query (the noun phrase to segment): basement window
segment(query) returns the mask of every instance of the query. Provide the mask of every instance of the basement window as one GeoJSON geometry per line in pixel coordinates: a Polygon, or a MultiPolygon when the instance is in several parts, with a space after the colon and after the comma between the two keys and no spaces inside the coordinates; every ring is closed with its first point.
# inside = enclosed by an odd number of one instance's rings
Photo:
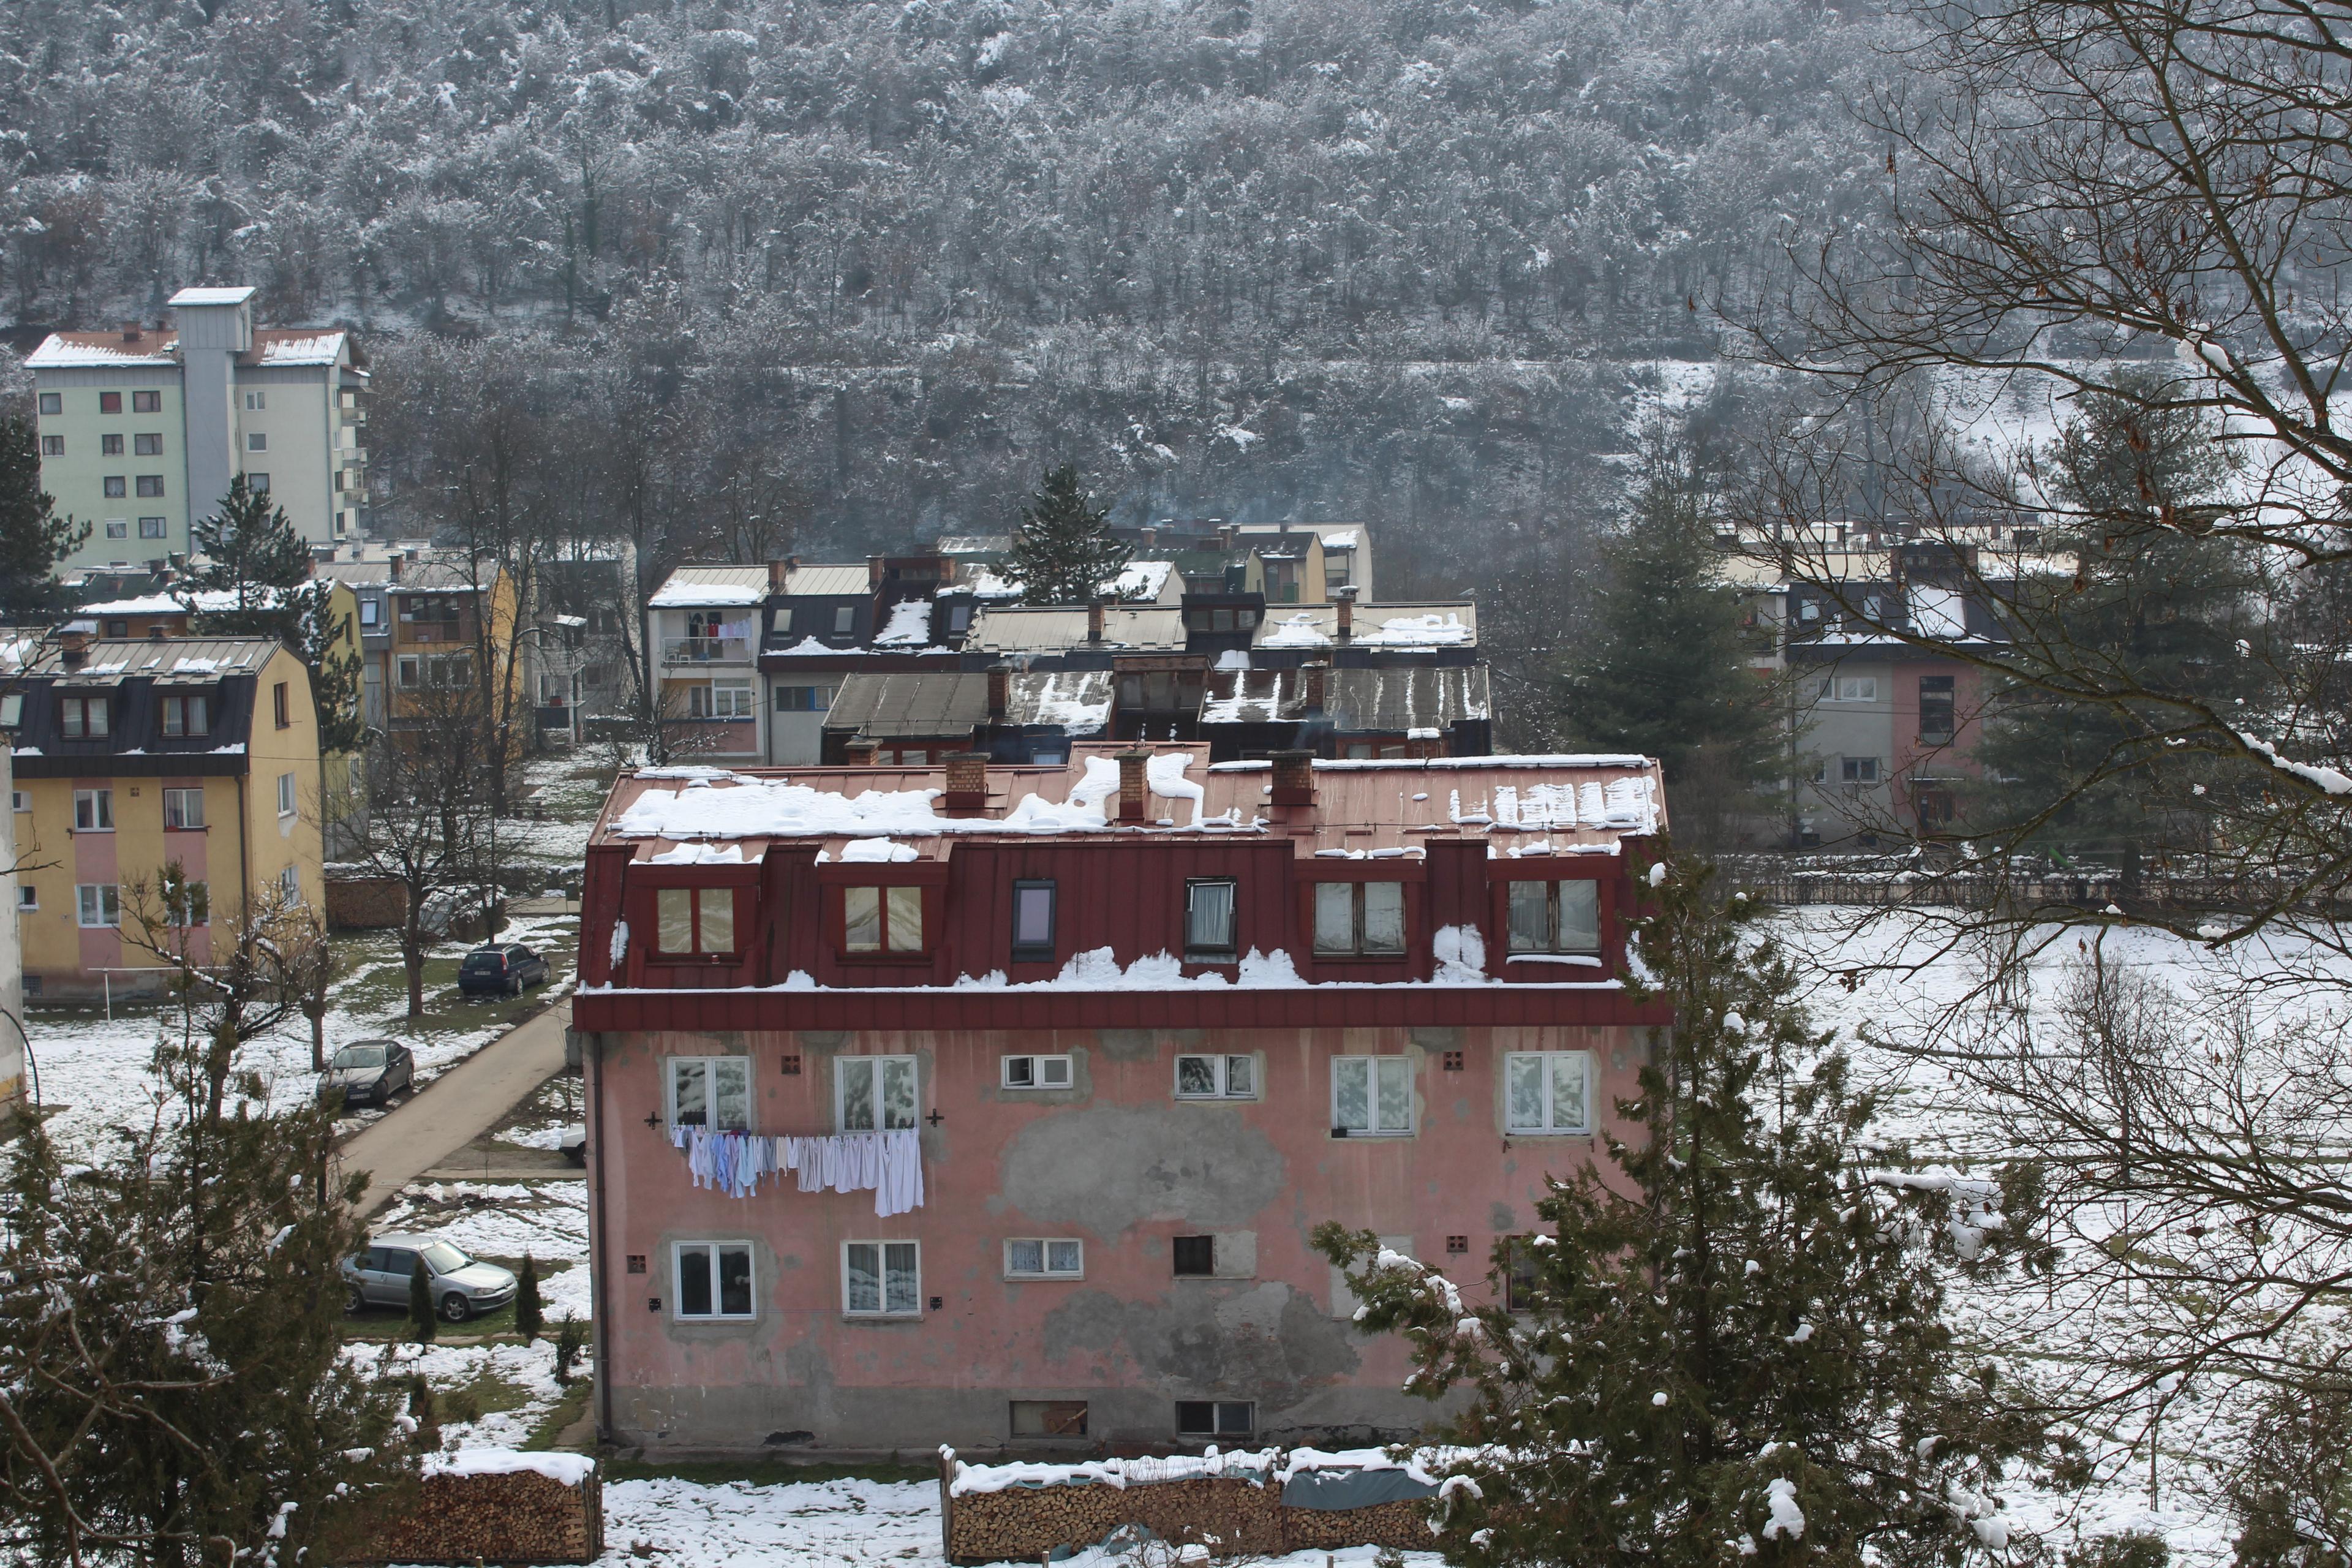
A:
{"type": "Polygon", "coordinates": [[[1246,1436],[1255,1431],[1254,1402],[1230,1401],[1178,1401],[1175,1406],[1177,1433],[1180,1437],[1215,1437],[1246,1436]]]}

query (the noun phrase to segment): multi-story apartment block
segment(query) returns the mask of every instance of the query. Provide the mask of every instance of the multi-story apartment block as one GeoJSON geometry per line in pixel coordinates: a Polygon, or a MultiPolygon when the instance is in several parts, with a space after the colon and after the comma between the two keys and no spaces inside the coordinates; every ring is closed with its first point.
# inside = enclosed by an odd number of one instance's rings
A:
{"type": "Polygon", "coordinates": [[[239,473],[256,489],[266,489],[305,538],[321,543],[360,534],[363,521],[368,374],[353,336],[340,330],[256,328],[250,288],[197,288],[173,296],[175,327],[52,333],[26,360],[35,380],[43,485],[62,511],[93,524],[91,537],[65,564],[66,569],[125,567],[188,553],[191,524],[211,514],[239,473]]]}
{"type": "Polygon", "coordinates": [[[1196,749],[1094,747],[1053,768],[1000,768],[963,754],[938,768],[632,775],[618,782],[588,847],[575,1024],[586,1059],[600,1422],[614,1441],[682,1448],[976,1447],[1037,1442],[1360,1441],[1417,1431],[1428,1409],[1403,1393],[1404,1347],[1355,1329],[1348,1287],[1307,1243],[1322,1220],[1375,1232],[1476,1289],[1493,1244],[1530,1232],[1548,1179],[1584,1170],[1621,1120],[1663,1008],[1628,994],[1624,924],[1641,889],[1629,843],[1664,825],[1656,764],[1638,757],[1318,761],[1304,753],[1212,767],[1196,749]]]}
{"type": "Polygon", "coordinates": [[[164,869],[174,863],[203,892],[177,915],[192,958],[204,963],[214,921],[236,918],[264,887],[299,900],[322,896],[319,738],[306,667],[280,643],[266,638],[95,641],[68,630],[0,696],[0,731],[13,745],[12,820],[17,852],[26,867],[16,882],[16,917],[26,993],[54,999],[152,990],[159,981],[155,960],[121,934],[141,906],[142,886],[152,908],[164,869]]]}
{"type": "Polygon", "coordinates": [[[362,666],[362,705],[369,727],[391,734],[414,726],[438,708],[429,693],[481,681],[484,659],[493,697],[504,683],[508,697],[487,703],[493,718],[514,717],[520,733],[532,672],[532,637],[515,643],[523,617],[513,576],[494,564],[412,542],[385,544],[354,542],[318,563],[314,570],[351,591],[362,666]]]}

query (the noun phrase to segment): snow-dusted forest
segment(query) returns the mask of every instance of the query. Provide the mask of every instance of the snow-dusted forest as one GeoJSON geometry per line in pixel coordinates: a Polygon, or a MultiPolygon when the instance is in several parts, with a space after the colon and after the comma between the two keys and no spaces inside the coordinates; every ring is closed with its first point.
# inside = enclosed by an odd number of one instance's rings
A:
{"type": "MultiPolygon", "coordinates": [[[[1519,538],[1585,529],[1611,502],[1629,411],[1716,353],[1722,320],[1767,297],[1782,236],[1884,208],[1883,151],[1853,125],[1848,105],[1891,76],[1893,23],[1790,0],[1477,6],[1462,0],[1255,5],[941,0],[887,4],[261,0],[30,1],[0,11],[1,300],[20,331],[155,316],[175,285],[214,278],[257,284],[268,321],[342,321],[366,331],[386,393],[399,385],[419,333],[559,336],[527,348],[550,384],[625,368],[633,384],[604,425],[660,416],[727,472],[697,487],[809,549],[855,550],[1003,522],[1048,460],[1076,460],[1134,512],[1363,517],[1381,524],[1391,590],[1457,591],[1508,577],[1519,538]]],[[[419,446],[379,430],[380,479],[397,486],[419,446]]]]}

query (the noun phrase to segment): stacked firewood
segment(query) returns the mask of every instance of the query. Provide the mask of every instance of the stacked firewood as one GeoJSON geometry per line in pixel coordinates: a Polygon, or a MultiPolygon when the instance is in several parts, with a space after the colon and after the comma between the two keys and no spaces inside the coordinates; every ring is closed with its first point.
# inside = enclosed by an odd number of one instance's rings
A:
{"type": "Polygon", "coordinates": [[[441,1473],[424,1476],[414,1508],[384,1522],[359,1561],[414,1563],[587,1563],[603,1554],[600,1478],[592,1473],[573,1484],[523,1468],[504,1473],[441,1473]]]}

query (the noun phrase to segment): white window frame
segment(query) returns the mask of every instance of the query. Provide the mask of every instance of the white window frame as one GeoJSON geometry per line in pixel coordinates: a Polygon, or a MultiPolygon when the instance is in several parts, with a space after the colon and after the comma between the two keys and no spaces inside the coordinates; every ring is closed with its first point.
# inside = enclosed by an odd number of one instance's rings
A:
{"type": "Polygon", "coordinates": [[[245,394],[245,408],[249,411],[262,411],[267,409],[266,390],[247,390],[245,394]]]}
{"type": "Polygon", "coordinates": [[[1607,911],[1598,879],[1576,878],[1543,879],[1513,877],[1507,884],[1505,895],[1505,942],[1507,960],[1555,955],[1596,959],[1607,949],[1607,911]],[[1523,947],[1516,944],[1512,906],[1516,900],[1516,889],[1526,884],[1545,888],[1546,933],[1543,946],[1523,947]],[[1591,946],[1566,946],[1566,928],[1563,914],[1563,892],[1571,886],[1589,889],[1592,906],[1592,942],[1591,946]]]}
{"type": "Polygon", "coordinates": [[[697,1065],[704,1070],[705,1121],[699,1124],[716,1131],[749,1131],[751,1117],[751,1058],[744,1057],[677,1057],[666,1058],[663,1075],[665,1119],[670,1127],[679,1125],[678,1095],[680,1068],[697,1065]],[[739,1125],[725,1125],[715,1121],[719,1100],[716,1085],[721,1068],[731,1068],[732,1074],[741,1079],[742,1122],[739,1125]]]}
{"type": "Polygon", "coordinates": [[[194,831],[205,828],[205,791],[202,787],[174,786],[162,790],[163,826],[168,831],[194,831]],[[173,821],[175,807],[181,820],[173,821]],[[192,821],[189,807],[192,803],[194,807],[192,821]]]}
{"type": "Polygon", "coordinates": [[[1003,1278],[1008,1280],[1038,1280],[1057,1281],[1082,1280],[1085,1277],[1083,1241],[1073,1237],[1007,1237],[1003,1243],[1003,1278]],[[1016,1265],[1013,1251],[1015,1247],[1037,1247],[1040,1267],[1027,1269],[1016,1265]],[[1067,1259],[1068,1267],[1055,1268],[1057,1253],[1067,1259]]]}
{"type": "Polygon", "coordinates": [[[697,1240],[672,1243],[671,1314],[675,1320],[689,1322],[751,1321],[757,1317],[759,1300],[755,1253],[750,1241],[697,1240]],[[738,1312],[723,1310],[719,1267],[722,1254],[739,1251],[744,1255],[750,1301],[747,1310],[738,1312]],[[687,1254],[692,1249],[704,1255],[696,1261],[708,1271],[711,1312],[695,1314],[685,1310],[683,1287],[687,1270],[687,1254]]]}
{"type": "Polygon", "coordinates": [[[1507,1136],[1589,1136],[1593,1132],[1592,1100],[1595,1088],[1591,1052],[1573,1051],[1506,1053],[1504,1058],[1502,1081],[1504,1123],[1507,1136]],[[1515,1063],[1530,1059],[1541,1062],[1543,1073],[1543,1125],[1518,1125],[1512,1121],[1511,1090],[1515,1063]],[[1582,1078],[1582,1111],[1580,1124],[1567,1126],[1559,1121],[1558,1090],[1562,1071],[1571,1063],[1582,1078]]]}
{"type": "Polygon", "coordinates": [[[268,448],[268,439],[266,432],[248,432],[247,436],[247,451],[253,453],[266,452],[268,448]]]}
{"type": "Polygon", "coordinates": [[[32,809],[32,803],[30,792],[20,789],[12,789],[12,810],[20,813],[29,813],[32,809]]]}
{"type": "Polygon", "coordinates": [[[1366,1121],[1364,1126],[1344,1125],[1348,1137],[1411,1137],[1416,1130],[1415,1085],[1412,1060],[1406,1055],[1338,1056],[1330,1059],[1331,1126],[1335,1132],[1341,1131],[1340,1094],[1342,1071],[1360,1067],[1365,1078],[1366,1121]],[[1405,1088],[1405,1122],[1402,1127],[1382,1124],[1381,1079],[1392,1073],[1402,1073],[1405,1088]]]}
{"type": "Polygon", "coordinates": [[[76,890],[78,924],[82,929],[119,929],[121,922],[120,890],[118,884],[77,884],[76,890]],[[98,919],[90,918],[94,911],[98,919]]]}
{"type": "Polygon", "coordinates": [[[1066,1090],[1074,1087],[1074,1058],[1068,1054],[1013,1054],[1001,1058],[1001,1087],[1008,1090],[1024,1091],[1053,1091],[1066,1090]],[[1015,1063],[1027,1063],[1029,1082],[1015,1082],[1015,1063]],[[1060,1082],[1047,1081],[1051,1064],[1059,1064],[1060,1082]]]}
{"type": "Polygon", "coordinates": [[[1877,700],[1877,677],[1826,676],[1822,679],[1820,693],[1820,700],[1841,702],[1874,702],[1877,700]]]}
{"type": "Polygon", "coordinates": [[[841,1299],[843,1316],[859,1318],[920,1319],[924,1307],[921,1279],[920,1242],[896,1238],[861,1238],[842,1241],[840,1256],[841,1299]],[[854,1249],[875,1248],[874,1269],[877,1279],[877,1305],[870,1307],[855,1306],[851,1293],[851,1257],[854,1249]],[[892,1307],[889,1297],[889,1252],[895,1248],[908,1248],[913,1253],[913,1292],[910,1305],[892,1307]]]}
{"type": "Polygon", "coordinates": [[[1230,877],[1189,878],[1185,883],[1184,921],[1184,950],[1186,962],[1233,962],[1239,954],[1239,896],[1238,879],[1230,877]],[[1227,940],[1223,945],[1196,945],[1193,940],[1194,929],[1193,901],[1196,889],[1219,885],[1228,889],[1226,909],[1227,940]]]}
{"type": "Polygon", "coordinates": [[[110,788],[78,789],[74,792],[74,820],[76,832],[110,832],[114,830],[110,788]]]}
{"type": "Polygon", "coordinates": [[[290,904],[299,902],[301,898],[299,866],[295,864],[289,864],[282,868],[278,879],[279,891],[285,902],[290,904]]]}
{"type": "Polygon", "coordinates": [[[39,907],[37,889],[31,882],[19,882],[16,907],[20,911],[37,911],[39,907]]]}
{"type": "Polygon", "coordinates": [[[756,716],[752,683],[747,679],[712,680],[709,687],[709,718],[720,720],[751,719],[756,716]],[[720,700],[722,694],[728,699],[724,703],[720,700]]]}
{"type": "Polygon", "coordinates": [[[381,626],[381,600],[371,597],[359,601],[359,621],[362,627],[368,628],[381,626]]]}
{"type": "Polygon", "coordinates": [[[1181,1100],[1255,1100],[1261,1098],[1259,1064],[1254,1055],[1246,1053],[1216,1054],[1189,1052],[1177,1054],[1173,1071],[1173,1097],[1181,1100]],[[1215,1088],[1213,1092],[1188,1091],[1183,1087],[1183,1063],[1188,1060],[1204,1060],[1211,1064],[1215,1088]],[[1246,1064],[1249,1087],[1238,1093],[1232,1089],[1232,1067],[1236,1061],[1246,1064]]]}
{"type": "Polygon", "coordinates": [[[835,607],[832,635],[841,637],[852,635],[855,629],[856,610],[854,606],[841,605],[835,607]]]}
{"type": "Polygon", "coordinates": [[[922,1089],[919,1058],[909,1055],[895,1056],[840,1056],[834,1058],[834,1119],[837,1132],[871,1131],[903,1130],[890,1126],[885,1094],[891,1067],[899,1065],[912,1079],[914,1090],[909,1118],[904,1128],[919,1126],[922,1110],[922,1089]],[[849,1088],[852,1077],[862,1076],[867,1079],[868,1104],[875,1109],[877,1126],[852,1127],[845,1121],[849,1088]]]}
{"type": "Polygon", "coordinates": [[[295,816],[297,809],[297,774],[291,772],[279,774],[277,781],[278,814],[281,818],[295,816]]]}
{"type": "Polygon", "coordinates": [[[1314,883],[1309,944],[1311,952],[1318,958],[1372,957],[1389,959],[1404,956],[1408,943],[1408,921],[1404,882],[1401,879],[1367,881],[1324,880],[1314,883]],[[1395,891],[1397,925],[1394,946],[1367,946],[1367,889],[1376,887],[1395,891]],[[1349,906],[1349,933],[1346,945],[1327,947],[1323,942],[1323,915],[1325,901],[1336,893],[1344,893],[1349,906]]]}
{"type": "Polygon", "coordinates": [[[1857,787],[1874,786],[1885,781],[1879,757],[1841,756],[1841,784],[1857,787]]]}

